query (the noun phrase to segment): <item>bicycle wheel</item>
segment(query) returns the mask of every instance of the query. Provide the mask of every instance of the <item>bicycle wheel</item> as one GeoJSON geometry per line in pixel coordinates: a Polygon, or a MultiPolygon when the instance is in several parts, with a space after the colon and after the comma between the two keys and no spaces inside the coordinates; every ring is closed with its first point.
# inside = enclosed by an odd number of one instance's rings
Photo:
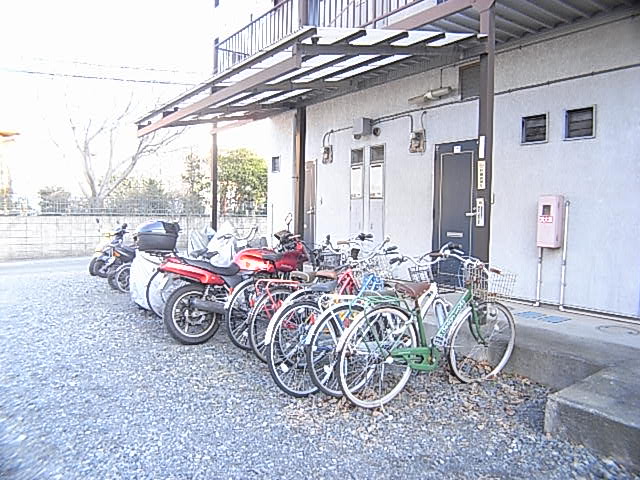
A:
{"type": "Polygon", "coordinates": [[[305,337],[316,318],[320,315],[321,311],[315,303],[308,301],[301,301],[294,304],[289,305],[281,312],[275,325],[266,351],[267,361],[272,378],[278,387],[286,393],[295,397],[305,397],[319,390],[308,375],[309,369],[305,353],[305,337]]]}
{"type": "Polygon", "coordinates": [[[337,346],[340,338],[345,329],[364,308],[360,305],[350,305],[350,303],[343,303],[335,306],[324,312],[310,333],[305,350],[307,363],[309,367],[309,374],[312,381],[320,391],[330,396],[339,397],[343,395],[338,379],[335,373],[335,367],[338,359],[337,346]]]}
{"type": "Polygon", "coordinates": [[[291,289],[273,288],[257,299],[256,302],[249,315],[249,319],[248,336],[251,349],[259,360],[263,362],[267,362],[266,353],[265,337],[268,326],[271,319],[282,304],[291,293],[291,289]]]}
{"type": "Polygon", "coordinates": [[[454,328],[449,336],[448,349],[448,357],[450,366],[453,372],[464,383],[483,381],[497,375],[504,367],[508,361],[514,348],[515,338],[515,323],[513,317],[507,307],[497,302],[485,302],[461,312],[464,317],[454,328]]]}
{"type": "Polygon", "coordinates": [[[225,312],[225,322],[228,334],[232,342],[238,347],[247,351],[251,350],[249,343],[248,333],[249,321],[249,313],[253,304],[255,303],[255,286],[254,279],[248,279],[243,282],[234,288],[232,296],[230,297],[228,307],[225,312]]]}
{"type": "Polygon", "coordinates": [[[370,311],[355,321],[346,333],[346,337],[341,342],[337,369],[340,385],[344,394],[354,405],[365,408],[376,408],[388,403],[400,393],[410,378],[411,368],[403,361],[391,356],[393,350],[401,348],[416,348],[417,338],[412,318],[407,312],[392,306],[380,306],[370,311]]]}

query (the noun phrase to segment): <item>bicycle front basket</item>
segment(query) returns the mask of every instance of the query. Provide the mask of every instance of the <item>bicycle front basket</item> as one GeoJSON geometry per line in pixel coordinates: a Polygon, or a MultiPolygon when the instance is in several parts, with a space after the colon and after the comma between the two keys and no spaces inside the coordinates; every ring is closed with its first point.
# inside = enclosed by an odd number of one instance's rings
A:
{"type": "Polygon", "coordinates": [[[486,301],[508,298],[512,295],[517,276],[516,274],[511,272],[500,269],[479,264],[480,265],[468,265],[465,270],[465,285],[473,290],[474,297],[486,301]]]}

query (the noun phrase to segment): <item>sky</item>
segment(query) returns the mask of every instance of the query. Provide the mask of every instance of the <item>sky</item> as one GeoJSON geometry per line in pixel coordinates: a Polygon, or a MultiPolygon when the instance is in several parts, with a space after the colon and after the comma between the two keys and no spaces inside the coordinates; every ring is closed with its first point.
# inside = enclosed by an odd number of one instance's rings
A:
{"type": "MultiPolygon", "coordinates": [[[[220,17],[213,22],[213,0],[187,0],[180,2],[165,0],[113,0],[106,2],[71,0],[22,0],[3,3],[0,9],[0,129],[20,132],[13,143],[0,153],[10,169],[15,195],[33,197],[42,186],[60,186],[75,194],[80,194],[78,184],[81,179],[80,157],[74,149],[71,122],[79,129],[91,122],[96,125],[123,112],[130,101],[132,114],[123,125],[117,144],[124,156],[136,143],[136,128],[133,121],[160,104],[170,100],[195,84],[201,83],[211,76],[213,38],[222,32],[214,32],[214,24],[228,24],[220,17]]],[[[141,163],[133,174],[157,174],[165,178],[178,178],[184,156],[191,151],[206,156],[212,144],[208,126],[196,126],[188,128],[168,154],[141,163]]],[[[234,148],[240,136],[231,134],[219,137],[220,148],[234,148]]],[[[236,5],[246,1],[253,3],[258,0],[236,0],[236,5]]]]}

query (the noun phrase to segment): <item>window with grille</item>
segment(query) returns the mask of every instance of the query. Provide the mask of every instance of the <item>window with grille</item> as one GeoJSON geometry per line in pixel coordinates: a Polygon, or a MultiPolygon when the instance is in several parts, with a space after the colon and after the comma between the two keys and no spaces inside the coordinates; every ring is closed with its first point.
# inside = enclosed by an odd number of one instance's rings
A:
{"type": "Polygon", "coordinates": [[[480,64],[478,63],[477,63],[459,68],[460,87],[461,97],[462,100],[469,98],[479,97],[480,93],[480,64]]]}
{"type": "Polygon", "coordinates": [[[370,151],[369,187],[369,194],[370,198],[375,198],[382,199],[384,196],[384,171],[385,149],[384,145],[377,146],[371,146],[370,151]]]}
{"type": "Polygon", "coordinates": [[[594,107],[586,107],[588,108],[575,109],[566,111],[565,124],[565,138],[569,139],[578,138],[588,138],[594,136],[594,107]]]}
{"type": "Polygon", "coordinates": [[[280,157],[278,156],[274,156],[271,160],[271,169],[272,173],[280,172],[280,157]]]}
{"type": "Polygon", "coordinates": [[[364,149],[353,149],[351,152],[351,177],[350,181],[351,187],[351,191],[350,195],[351,199],[360,199],[363,195],[363,173],[364,153],[364,149]]]}
{"type": "Polygon", "coordinates": [[[530,116],[522,118],[522,126],[521,143],[531,143],[547,141],[547,114],[542,114],[540,115],[530,116]]]}

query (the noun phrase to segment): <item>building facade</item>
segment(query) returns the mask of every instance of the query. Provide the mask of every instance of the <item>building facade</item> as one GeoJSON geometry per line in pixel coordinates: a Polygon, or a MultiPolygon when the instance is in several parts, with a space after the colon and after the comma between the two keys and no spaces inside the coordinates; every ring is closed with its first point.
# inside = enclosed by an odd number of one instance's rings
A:
{"type": "Polygon", "coordinates": [[[235,35],[239,39],[263,22],[277,23],[287,8],[312,24],[327,29],[357,26],[368,30],[347,32],[345,37],[326,40],[327,33],[319,29],[299,30],[299,42],[285,52],[292,34],[286,33],[272,46],[246,41],[247,50],[226,47],[218,52],[219,79],[192,92],[193,100],[210,86],[220,88],[195,104],[170,110],[177,102],[165,106],[167,115],[152,125],[145,116],[139,123],[142,135],[158,128],[204,122],[263,120],[269,133],[269,224],[276,231],[288,212],[304,210],[305,236],[319,241],[328,233],[336,240],[363,231],[390,237],[403,253],[415,255],[430,251],[446,241],[456,241],[472,252],[481,232],[488,238],[487,261],[519,274],[514,296],[521,299],[640,318],[640,224],[636,214],[640,194],[640,4],[634,1],[558,2],[400,0],[395,11],[382,11],[386,2],[345,2],[349,8],[326,13],[337,1],[319,0],[317,17],[311,2],[285,0],[278,15],[260,17],[235,35]],[[303,75],[319,70],[313,58],[335,51],[347,58],[370,52],[396,56],[396,70],[381,64],[364,77],[340,77],[345,69],[329,72],[323,79],[303,75]],[[428,55],[414,46],[440,42],[444,42],[435,62],[403,61],[411,54],[428,55]],[[486,36],[496,35],[495,70],[487,60],[486,36]],[[493,109],[493,134],[485,137],[480,119],[493,109]],[[445,30],[446,34],[408,43],[399,39],[445,30]],[[396,35],[381,41],[368,32],[384,29],[396,35]],[[287,78],[302,78],[281,95],[270,90],[287,87],[287,78]],[[271,48],[274,52],[273,63],[257,63],[271,48]],[[367,4],[364,22],[355,5],[367,4]],[[369,35],[374,39],[365,44],[356,38],[369,35]],[[553,227],[551,244],[543,240],[553,227]],[[282,55],[290,50],[296,63],[282,55]],[[304,177],[304,203],[300,199],[304,177]],[[343,89],[333,94],[333,84],[343,89]]]}

